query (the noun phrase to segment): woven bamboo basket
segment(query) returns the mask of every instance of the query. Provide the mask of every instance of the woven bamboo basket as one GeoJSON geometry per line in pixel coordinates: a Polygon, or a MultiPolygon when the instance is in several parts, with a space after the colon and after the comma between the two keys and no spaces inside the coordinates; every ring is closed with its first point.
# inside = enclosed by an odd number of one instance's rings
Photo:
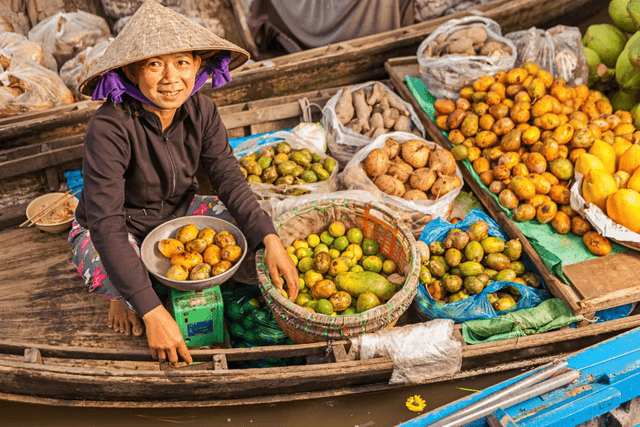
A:
{"type": "Polygon", "coordinates": [[[611,238],[609,238],[613,241],[621,245],[633,250],[640,251],[640,243],[631,242],[627,241],[621,241],[611,238]]]}
{"type": "Polygon", "coordinates": [[[264,254],[261,249],[256,255],[256,261],[261,291],[282,330],[296,343],[310,343],[351,337],[393,326],[402,313],[409,307],[417,292],[420,258],[415,240],[408,228],[403,224],[399,218],[386,208],[359,201],[344,199],[327,199],[302,205],[284,214],[273,222],[285,248],[295,240],[312,233],[320,234],[331,222],[339,220],[344,222],[347,228],[357,226],[362,230],[365,237],[377,240],[380,244],[380,252],[397,264],[398,270],[405,278],[402,288],[384,304],[364,312],[350,315],[331,316],[311,312],[297,305],[282,295],[272,283],[264,264],[264,254]]]}

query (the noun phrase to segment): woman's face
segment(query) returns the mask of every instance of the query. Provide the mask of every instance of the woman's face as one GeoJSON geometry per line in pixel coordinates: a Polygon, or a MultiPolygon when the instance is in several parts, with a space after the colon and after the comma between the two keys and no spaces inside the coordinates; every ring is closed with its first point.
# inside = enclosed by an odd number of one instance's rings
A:
{"type": "Polygon", "coordinates": [[[137,62],[131,67],[124,67],[127,75],[133,82],[137,84],[140,91],[152,102],[164,110],[176,110],[186,101],[193,90],[195,82],[195,78],[201,63],[201,58],[189,52],[184,52],[154,57],[137,62]]]}

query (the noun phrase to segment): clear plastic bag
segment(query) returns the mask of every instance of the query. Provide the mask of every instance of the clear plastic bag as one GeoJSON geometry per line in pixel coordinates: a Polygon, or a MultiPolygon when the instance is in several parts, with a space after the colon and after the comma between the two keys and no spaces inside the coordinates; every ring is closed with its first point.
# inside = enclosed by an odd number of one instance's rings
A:
{"type": "Polygon", "coordinates": [[[544,30],[532,27],[527,30],[518,31],[510,33],[505,36],[515,44],[518,54],[515,65],[517,67],[528,61],[536,63],[542,69],[549,72],[553,77],[558,76],[564,78],[569,86],[576,86],[582,84],[587,84],[589,70],[582,44],[582,35],[579,28],[559,25],[548,30],[544,30]]]}
{"type": "Polygon", "coordinates": [[[476,79],[485,75],[493,75],[501,71],[506,71],[514,67],[517,55],[516,47],[512,41],[502,36],[501,29],[498,23],[488,18],[470,16],[460,19],[453,19],[440,26],[423,41],[418,48],[417,55],[422,78],[429,92],[438,98],[458,99],[460,89],[470,84],[476,79]],[[470,56],[446,55],[439,57],[429,57],[425,55],[428,45],[443,33],[449,35],[459,30],[470,27],[481,27],[485,29],[489,38],[504,43],[511,48],[512,55],[508,56],[498,56],[494,57],[475,55],[470,56]]]}
{"type": "Polygon", "coordinates": [[[351,340],[353,345],[359,346],[361,360],[371,359],[375,357],[390,357],[393,361],[394,367],[389,384],[420,384],[429,379],[446,376],[450,376],[460,371],[462,363],[461,343],[453,338],[454,322],[450,320],[438,319],[423,323],[414,324],[393,328],[383,329],[370,334],[365,334],[351,340]]]}
{"type": "MultiPolygon", "coordinates": [[[[271,214],[273,206],[280,200],[292,197],[301,197],[283,193],[303,192],[318,193],[330,193],[336,191],[339,185],[338,174],[339,167],[336,165],[330,176],[327,180],[301,185],[277,185],[252,182],[248,184],[257,198],[261,206],[267,213],[271,214]]],[[[241,144],[234,148],[234,154],[238,159],[267,147],[274,147],[284,140],[294,149],[300,149],[307,148],[313,153],[319,154],[324,158],[330,157],[322,153],[318,153],[314,143],[306,140],[300,139],[290,132],[286,131],[282,131],[247,140],[241,144]],[[264,144],[264,140],[269,140],[270,142],[264,144]],[[280,138],[275,141],[274,138],[280,138]]]]}
{"type": "MultiPolygon", "coordinates": [[[[453,202],[461,190],[462,186],[453,190],[436,200],[421,200],[411,201],[383,193],[366,174],[362,168],[361,163],[372,150],[383,147],[387,139],[392,138],[401,144],[412,139],[421,139],[412,134],[401,132],[396,132],[380,136],[372,143],[354,155],[343,170],[341,177],[345,187],[349,190],[363,190],[373,195],[379,201],[401,213],[411,213],[409,218],[402,215],[403,221],[411,230],[413,235],[419,237],[426,223],[434,217],[448,218],[451,212],[453,202]],[[425,223],[424,219],[428,219],[425,223]]],[[[432,151],[443,148],[433,142],[422,139],[432,151]]],[[[463,177],[457,164],[455,175],[463,182],[463,177]]]]}
{"type": "Polygon", "coordinates": [[[113,40],[111,37],[110,39],[99,43],[97,45],[88,47],[73,58],[65,63],[60,69],[60,76],[64,82],[77,99],[84,100],[92,99],[91,97],[81,94],[79,90],[80,85],[92,72],[94,67],[113,40]]]}
{"type": "Polygon", "coordinates": [[[110,37],[111,32],[107,23],[102,17],[80,11],[71,13],[60,12],[47,18],[39,23],[30,30],[28,38],[41,44],[46,52],[50,52],[56,60],[59,67],[80,52],[88,47],[106,40],[110,37]]]}
{"type": "Polygon", "coordinates": [[[298,140],[303,141],[314,147],[313,151],[320,153],[327,153],[327,138],[325,128],[319,123],[314,123],[304,122],[297,125],[290,131],[293,137],[298,140]]]}
{"type": "MultiPolygon", "coordinates": [[[[362,148],[373,142],[373,138],[367,137],[350,129],[342,124],[335,113],[336,106],[342,94],[341,90],[328,100],[323,109],[322,124],[327,132],[327,143],[329,151],[334,159],[335,158],[343,168],[354,155],[362,148]]],[[[409,112],[410,122],[413,129],[417,129],[421,136],[425,136],[425,130],[423,126],[411,105],[403,100],[385,85],[383,85],[388,97],[392,96],[403,105],[409,112]]],[[[362,89],[367,89],[380,82],[371,81],[349,87],[352,92],[362,89]]]]}
{"type": "MultiPolygon", "coordinates": [[[[45,109],[64,104],[70,104],[74,102],[73,96],[58,74],[35,63],[19,55],[13,55],[8,70],[0,73],[0,84],[15,91],[15,98],[9,101],[9,110],[16,112],[45,109]]],[[[7,113],[3,110],[0,114],[7,113]]]]}
{"type": "MultiPolygon", "coordinates": [[[[101,0],[105,13],[108,16],[117,19],[133,15],[142,4],[144,0],[101,0]]],[[[161,4],[165,6],[180,6],[183,0],[156,0],[161,4]]]]}

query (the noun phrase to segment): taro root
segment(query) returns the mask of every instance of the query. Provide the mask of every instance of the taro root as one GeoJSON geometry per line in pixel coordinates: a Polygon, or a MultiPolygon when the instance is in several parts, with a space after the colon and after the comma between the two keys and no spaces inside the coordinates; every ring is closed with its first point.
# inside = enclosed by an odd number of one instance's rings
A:
{"type": "Polygon", "coordinates": [[[421,168],[414,171],[411,175],[409,179],[410,184],[413,189],[424,191],[428,191],[432,187],[435,182],[437,178],[436,173],[432,170],[428,168],[421,168]]]}
{"type": "Polygon", "coordinates": [[[444,149],[440,149],[432,152],[429,157],[429,166],[433,171],[438,172],[444,175],[450,175],[454,173],[456,169],[456,162],[454,157],[449,151],[444,149]]]}
{"type": "Polygon", "coordinates": [[[390,138],[386,140],[385,141],[383,149],[387,154],[389,159],[392,160],[396,157],[400,149],[400,144],[395,140],[390,138]]]}
{"type": "Polygon", "coordinates": [[[375,177],[380,176],[385,174],[389,168],[389,157],[384,149],[373,149],[369,154],[363,163],[364,168],[367,173],[371,176],[375,177]]]}
{"type": "Polygon", "coordinates": [[[412,189],[405,192],[402,197],[403,199],[411,201],[416,200],[428,200],[428,197],[425,192],[417,189],[412,189]]]}
{"type": "Polygon", "coordinates": [[[405,188],[402,182],[388,175],[381,175],[375,179],[374,183],[379,189],[385,193],[393,196],[402,197],[405,191],[405,188]]]}
{"type": "Polygon", "coordinates": [[[411,175],[414,170],[413,167],[399,158],[395,158],[395,159],[391,161],[387,174],[395,178],[404,183],[408,181],[411,175]]]}
{"type": "Polygon", "coordinates": [[[443,196],[456,188],[457,188],[463,185],[459,177],[455,175],[441,175],[439,179],[434,183],[430,190],[433,196],[437,199],[443,196]]]}
{"type": "Polygon", "coordinates": [[[430,154],[430,150],[427,146],[425,142],[420,140],[414,139],[406,142],[402,144],[401,149],[402,157],[408,164],[417,169],[424,167],[427,163],[430,154]]]}

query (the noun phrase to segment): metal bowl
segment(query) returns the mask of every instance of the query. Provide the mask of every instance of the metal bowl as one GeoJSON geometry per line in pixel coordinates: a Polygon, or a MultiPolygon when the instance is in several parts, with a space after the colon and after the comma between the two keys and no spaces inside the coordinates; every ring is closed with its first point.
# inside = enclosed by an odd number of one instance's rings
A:
{"type": "Polygon", "coordinates": [[[148,271],[162,283],[169,287],[182,291],[197,291],[207,289],[221,284],[231,278],[238,269],[247,251],[247,245],[246,238],[236,226],[224,220],[208,216],[186,216],[171,220],[153,229],[145,238],[141,246],[141,258],[148,271]],[[166,278],[164,275],[171,265],[171,260],[162,255],[158,248],[158,242],[163,239],[174,238],[176,231],[181,227],[192,223],[200,230],[206,227],[211,227],[217,232],[225,230],[231,233],[242,250],[242,256],[231,268],[222,274],[205,279],[179,281],[166,278]]]}
{"type": "MultiPolygon", "coordinates": [[[[56,193],[49,193],[38,197],[31,202],[26,209],[26,216],[30,219],[36,216],[39,211],[39,208],[44,205],[48,206],[57,201],[60,197],[64,196],[64,193],[54,192],[56,193]]],[[[74,218],[71,218],[62,222],[51,224],[44,224],[40,222],[36,222],[35,225],[38,229],[49,233],[56,234],[60,233],[70,228],[74,218]]],[[[76,197],[71,197],[69,200],[76,208],[79,202],[76,197]]]]}

